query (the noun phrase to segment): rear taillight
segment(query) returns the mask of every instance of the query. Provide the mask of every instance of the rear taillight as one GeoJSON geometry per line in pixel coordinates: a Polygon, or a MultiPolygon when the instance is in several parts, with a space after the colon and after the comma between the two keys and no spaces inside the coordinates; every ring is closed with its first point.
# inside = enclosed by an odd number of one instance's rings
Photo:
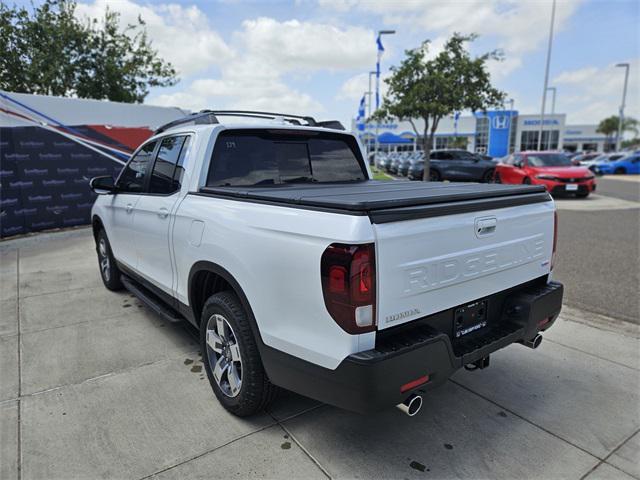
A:
{"type": "Polygon", "coordinates": [[[321,259],[321,277],[324,300],[327,310],[339,326],[348,333],[355,334],[364,333],[375,330],[375,300],[376,296],[375,275],[375,256],[374,243],[361,245],[331,244],[324,252],[321,259]]]}
{"type": "Polygon", "coordinates": [[[554,221],[553,242],[551,264],[551,270],[553,270],[555,264],[556,256],[557,243],[558,231],[558,216],[557,211],[554,211],[554,221]]]}

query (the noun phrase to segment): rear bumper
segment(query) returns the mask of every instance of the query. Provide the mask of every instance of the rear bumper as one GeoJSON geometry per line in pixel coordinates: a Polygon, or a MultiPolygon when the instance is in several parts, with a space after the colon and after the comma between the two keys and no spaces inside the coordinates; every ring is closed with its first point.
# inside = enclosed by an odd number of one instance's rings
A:
{"type": "MultiPolygon", "coordinates": [[[[334,371],[323,368],[263,345],[262,357],[266,371],[273,383],[306,396],[346,409],[363,413],[373,412],[400,403],[412,393],[424,393],[446,381],[454,372],[465,365],[475,362],[510,344],[531,339],[540,331],[548,329],[555,321],[561,310],[563,287],[558,281],[542,285],[529,286],[496,295],[496,300],[499,304],[497,318],[489,319],[489,325],[476,334],[466,336],[460,341],[452,342],[448,334],[435,330],[429,323],[429,317],[398,329],[378,340],[375,349],[350,355],[334,371]],[[411,390],[400,392],[400,386],[426,375],[430,376],[428,382],[411,390]]],[[[453,323],[453,308],[450,316],[453,323]]]]}

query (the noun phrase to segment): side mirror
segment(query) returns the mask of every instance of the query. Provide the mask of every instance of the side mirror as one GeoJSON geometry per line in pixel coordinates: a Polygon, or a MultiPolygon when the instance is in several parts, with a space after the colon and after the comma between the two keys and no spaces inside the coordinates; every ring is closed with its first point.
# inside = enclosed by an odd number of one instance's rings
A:
{"type": "Polygon", "coordinates": [[[100,195],[116,193],[117,189],[115,185],[113,177],[109,176],[102,176],[98,177],[95,177],[91,179],[89,184],[92,191],[100,195]]]}

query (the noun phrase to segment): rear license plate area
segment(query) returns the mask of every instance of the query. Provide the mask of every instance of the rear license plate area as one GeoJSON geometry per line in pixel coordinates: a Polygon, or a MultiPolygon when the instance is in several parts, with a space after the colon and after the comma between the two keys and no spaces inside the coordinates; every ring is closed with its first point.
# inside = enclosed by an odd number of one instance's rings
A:
{"type": "Polygon", "coordinates": [[[460,338],[464,336],[480,330],[487,326],[488,308],[487,300],[482,300],[458,307],[454,311],[454,316],[453,321],[454,327],[453,329],[455,338],[460,338]]]}

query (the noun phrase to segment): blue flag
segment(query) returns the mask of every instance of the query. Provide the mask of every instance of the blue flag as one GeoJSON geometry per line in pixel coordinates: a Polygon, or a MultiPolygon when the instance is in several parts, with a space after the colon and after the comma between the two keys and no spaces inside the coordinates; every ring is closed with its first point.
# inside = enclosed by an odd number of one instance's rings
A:
{"type": "Polygon", "coordinates": [[[362,98],[361,98],[358,110],[358,115],[356,121],[358,130],[363,131],[365,126],[364,122],[365,118],[365,98],[364,94],[362,98]]]}
{"type": "Polygon", "coordinates": [[[376,90],[375,94],[376,106],[376,111],[379,107],[380,101],[379,91],[380,71],[380,62],[384,49],[381,39],[381,37],[379,34],[376,40],[377,46],[377,52],[376,75],[376,90]]]}

